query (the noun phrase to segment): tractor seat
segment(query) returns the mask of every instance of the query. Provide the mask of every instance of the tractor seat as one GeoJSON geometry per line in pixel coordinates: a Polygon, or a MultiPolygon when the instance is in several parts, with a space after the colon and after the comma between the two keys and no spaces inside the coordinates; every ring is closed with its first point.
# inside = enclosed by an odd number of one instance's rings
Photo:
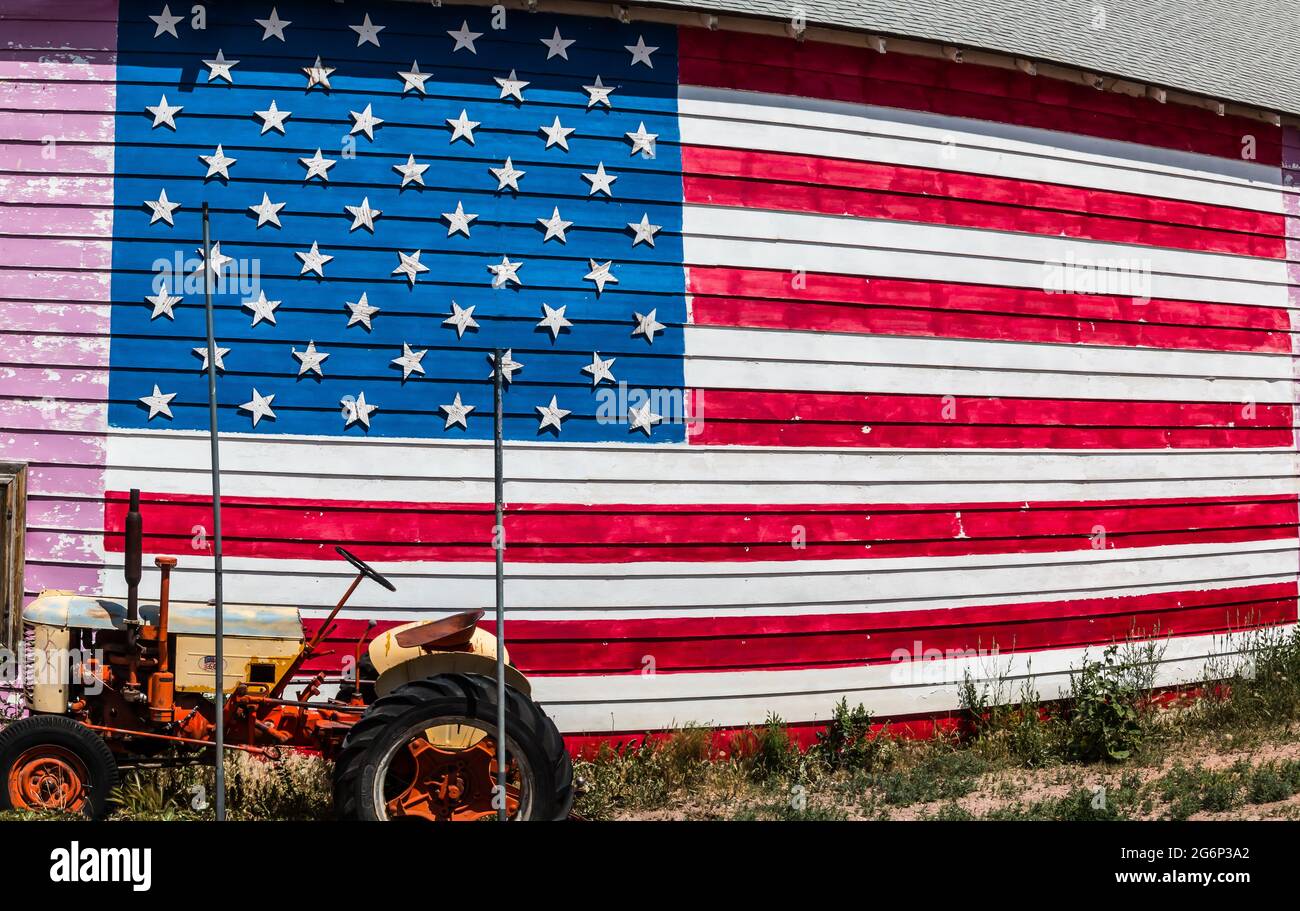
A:
{"type": "Polygon", "coordinates": [[[438,649],[457,649],[466,646],[474,635],[478,621],[484,616],[484,610],[478,609],[459,613],[398,632],[394,637],[397,644],[402,647],[415,647],[433,650],[438,649]]]}

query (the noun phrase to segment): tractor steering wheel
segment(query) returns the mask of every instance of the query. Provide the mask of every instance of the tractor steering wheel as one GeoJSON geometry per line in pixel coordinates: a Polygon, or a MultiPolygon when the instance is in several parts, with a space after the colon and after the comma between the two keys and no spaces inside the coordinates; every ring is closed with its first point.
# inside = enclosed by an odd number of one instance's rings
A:
{"type": "Polygon", "coordinates": [[[389,580],[366,563],[341,546],[335,545],[336,552],[347,560],[362,574],[389,590],[395,592],[396,588],[389,580]]]}

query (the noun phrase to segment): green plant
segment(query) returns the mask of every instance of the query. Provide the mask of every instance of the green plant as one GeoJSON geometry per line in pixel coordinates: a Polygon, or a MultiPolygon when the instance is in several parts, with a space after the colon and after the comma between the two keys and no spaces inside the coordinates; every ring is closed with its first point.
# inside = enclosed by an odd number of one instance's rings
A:
{"type": "Polygon", "coordinates": [[[831,770],[868,771],[887,766],[893,758],[896,751],[886,728],[872,735],[872,715],[862,704],[850,710],[844,697],[835,706],[831,719],[825,729],[817,732],[816,740],[810,749],[813,758],[831,770]]]}
{"type": "Polygon", "coordinates": [[[1030,679],[1022,680],[1018,699],[1003,698],[1008,693],[1003,680],[983,681],[978,687],[968,671],[959,692],[963,720],[976,749],[991,759],[1006,759],[1026,768],[1042,768],[1062,759],[1064,738],[1059,714],[1053,706],[1043,704],[1030,679]]]}
{"type": "Polygon", "coordinates": [[[761,782],[778,782],[802,777],[802,757],[783,720],[774,713],[769,713],[764,726],[749,729],[732,742],[733,754],[737,755],[746,766],[752,779],[761,782]]]}
{"type": "Polygon", "coordinates": [[[111,798],[117,809],[117,813],[133,820],[171,820],[200,818],[200,814],[194,811],[169,787],[167,782],[159,774],[143,775],[138,771],[130,773],[114,791],[111,798]]]}
{"type": "Polygon", "coordinates": [[[1118,644],[1106,647],[1100,661],[1089,660],[1085,654],[1081,669],[1071,674],[1067,734],[1067,749],[1073,758],[1088,761],[1100,760],[1121,761],[1128,758],[1141,746],[1148,712],[1155,665],[1158,659],[1152,651],[1155,645],[1146,645],[1121,655],[1118,644]]]}

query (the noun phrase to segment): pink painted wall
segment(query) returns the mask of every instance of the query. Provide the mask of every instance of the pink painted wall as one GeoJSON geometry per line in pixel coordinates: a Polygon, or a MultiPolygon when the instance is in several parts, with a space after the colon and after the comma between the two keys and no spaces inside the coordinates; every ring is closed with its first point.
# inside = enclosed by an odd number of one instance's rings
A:
{"type": "Polygon", "coordinates": [[[0,107],[10,112],[0,119],[0,204],[4,212],[0,253],[0,301],[6,317],[0,324],[0,458],[29,463],[25,590],[29,596],[46,587],[99,590],[103,553],[76,529],[102,526],[110,289],[109,259],[113,212],[112,172],[117,34],[117,0],[0,0],[0,107]]]}

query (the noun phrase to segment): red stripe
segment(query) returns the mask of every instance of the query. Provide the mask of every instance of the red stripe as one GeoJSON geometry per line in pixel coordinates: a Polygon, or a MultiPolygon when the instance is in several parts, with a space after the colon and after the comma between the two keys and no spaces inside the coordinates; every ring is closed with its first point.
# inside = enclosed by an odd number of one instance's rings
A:
{"type": "MultiPolygon", "coordinates": [[[[1164,592],[1131,596],[987,605],[955,608],[848,614],[550,621],[507,620],[506,639],[513,663],[529,676],[578,676],[644,673],[647,656],[653,656],[655,673],[791,670],[925,661],[976,654],[1005,654],[1103,645],[1128,639],[1218,634],[1297,620],[1297,584],[1293,581],[1216,590],[1164,592]]],[[[354,642],[368,632],[364,620],[342,621],[329,638],[336,654],[314,669],[336,671],[343,655],[352,655],[354,642]]],[[[370,633],[370,638],[397,624],[387,620],[370,633]]],[[[310,635],[321,621],[304,621],[310,635]]]]}
{"type": "Polygon", "coordinates": [[[1241,160],[1246,136],[1256,138],[1256,160],[1269,166],[1281,163],[1281,127],[1238,116],[1220,117],[1210,111],[1179,104],[1168,104],[1007,69],[897,53],[878,54],[859,47],[730,32],[724,42],[707,30],[679,28],[678,66],[680,83],[883,106],[1059,131],[1241,160]]]}
{"type": "Polygon", "coordinates": [[[1290,353],[1290,329],[1288,311],[1278,308],[1156,299],[1143,302],[1122,296],[1054,293],[1031,289],[814,273],[726,268],[692,267],[687,271],[693,324],[874,334],[1179,349],[1290,353]]]}
{"type": "Polygon", "coordinates": [[[793,392],[700,389],[690,399],[693,445],[826,446],[876,448],[961,448],[1120,449],[1292,447],[1292,405],[1037,399],[1029,398],[793,392]]]}
{"type": "Polygon", "coordinates": [[[736,149],[683,146],[684,196],[686,203],[805,212],[926,223],[1258,257],[1286,258],[1285,219],[1282,215],[1106,191],[844,159],[736,149]]]}
{"type": "MultiPolygon", "coordinates": [[[[1296,535],[1297,500],[1289,496],[1024,503],[808,505],[598,505],[516,504],[509,507],[507,560],[518,563],[547,562],[593,563],[806,560],[1051,552],[1282,539],[1296,535]]],[[[223,497],[223,551],[230,556],[335,560],[332,544],[346,541],[362,558],[377,561],[492,561],[492,505],[223,497]]],[[[191,555],[193,529],[210,521],[209,498],[200,495],[146,494],[143,499],[146,552],[191,555]]],[[[121,551],[127,492],[107,493],[104,544],[107,551],[121,551]]]]}

